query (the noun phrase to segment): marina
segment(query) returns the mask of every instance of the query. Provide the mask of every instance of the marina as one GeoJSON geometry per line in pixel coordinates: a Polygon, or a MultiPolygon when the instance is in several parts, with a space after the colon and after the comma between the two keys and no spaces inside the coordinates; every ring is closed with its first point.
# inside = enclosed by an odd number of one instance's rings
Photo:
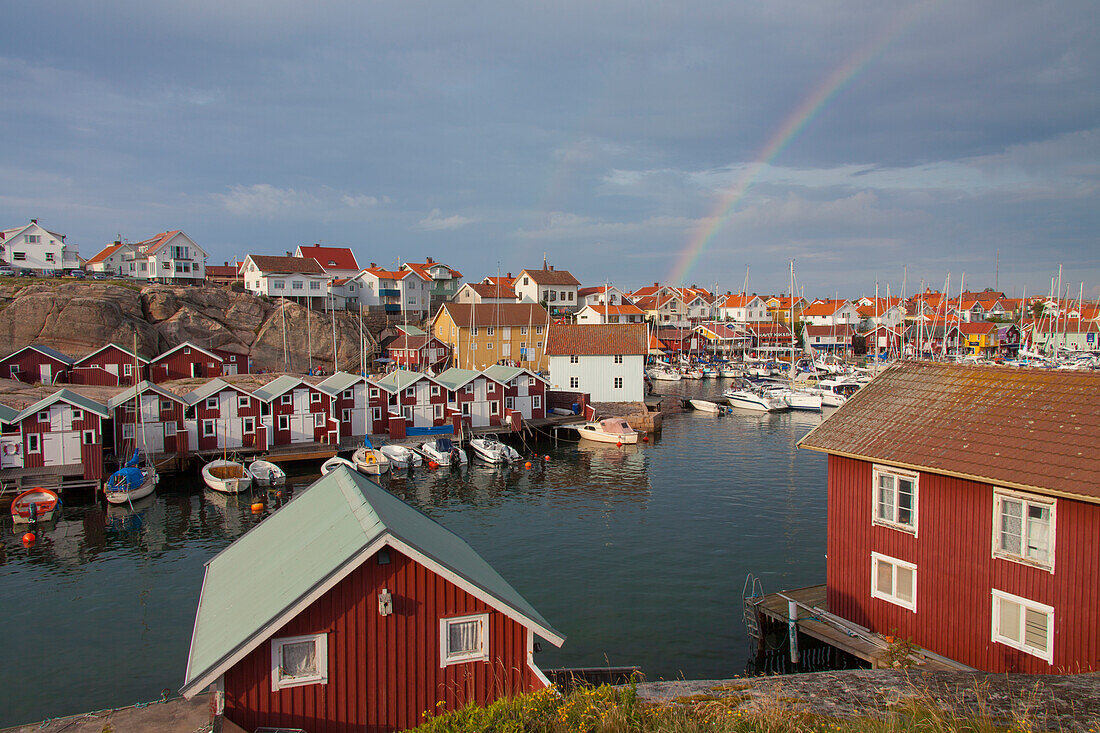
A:
{"type": "MultiPolygon", "coordinates": [[[[663,432],[636,446],[571,441],[566,432],[523,449],[523,457],[550,456],[527,469],[521,464],[495,468],[472,457],[466,468],[392,470],[378,478],[382,485],[463,537],[569,637],[562,649],[544,648],[535,659],[542,669],[638,666],[652,679],[726,677],[744,672],[752,649],[740,616],[742,582],[750,570],[762,578],[767,592],[819,583],[824,569],[825,481],[822,456],[795,449],[794,443],[822,420],[813,413],[709,415],[686,412],[667,414],[663,432]]],[[[33,548],[25,550],[5,519],[1,575],[7,591],[5,614],[14,624],[40,618],[79,619],[81,623],[29,629],[10,640],[11,653],[25,662],[2,673],[11,704],[4,709],[0,726],[155,698],[164,688],[179,689],[205,561],[265,518],[252,512],[250,495],[231,496],[203,489],[197,475],[170,475],[134,509],[71,500],[33,548]],[[106,666],[113,670],[109,681],[97,672],[106,666]]],[[[689,395],[717,401],[725,379],[670,383],[666,399],[689,395]]],[[[287,487],[298,492],[318,478],[320,461],[285,463],[287,487]]]]}

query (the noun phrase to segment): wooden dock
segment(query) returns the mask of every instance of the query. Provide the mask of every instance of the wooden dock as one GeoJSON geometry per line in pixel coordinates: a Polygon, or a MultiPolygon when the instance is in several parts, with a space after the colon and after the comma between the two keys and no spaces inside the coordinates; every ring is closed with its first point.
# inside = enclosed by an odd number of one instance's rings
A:
{"type": "MultiPolygon", "coordinates": [[[[792,600],[796,607],[796,623],[798,632],[870,663],[873,668],[891,668],[897,648],[891,639],[832,614],[827,610],[826,585],[819,585],[768,594],[753,602],[762,620],[789,628],[790,616],[789,610],[792,600]]],[[[973,671],[972,667],[924,650],[909,653],[905,662],[912,667],[930,671],[973,671]]]]}

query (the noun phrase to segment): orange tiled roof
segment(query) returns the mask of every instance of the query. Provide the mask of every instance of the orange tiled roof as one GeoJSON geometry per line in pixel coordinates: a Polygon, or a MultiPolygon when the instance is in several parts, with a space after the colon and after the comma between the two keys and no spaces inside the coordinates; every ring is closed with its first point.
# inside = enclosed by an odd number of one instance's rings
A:
{"type": "Polygon", "coordinates": [[[545,353],[549,355],[645,355],[647,351],[647,328],[645,324],[589,324],[566,325],[553,324],[549,327],[545,353]]]}
{"type": "Polygon", "coordinates": [[[106,247],[86,262],[87,265],[96,264],[104,261],[120,249],[126,245],[119,243],[121,244],[113,244],[106,247]]]}

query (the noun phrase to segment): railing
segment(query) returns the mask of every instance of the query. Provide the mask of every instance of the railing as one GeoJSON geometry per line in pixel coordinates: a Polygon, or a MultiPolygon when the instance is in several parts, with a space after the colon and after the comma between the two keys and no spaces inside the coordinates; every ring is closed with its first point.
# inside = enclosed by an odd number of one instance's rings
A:
{"type": "Polygon", "coordinates": [[[400,297],[400,291],[396,289],[379,289],[378,293],[380,297],[400,297]]]}

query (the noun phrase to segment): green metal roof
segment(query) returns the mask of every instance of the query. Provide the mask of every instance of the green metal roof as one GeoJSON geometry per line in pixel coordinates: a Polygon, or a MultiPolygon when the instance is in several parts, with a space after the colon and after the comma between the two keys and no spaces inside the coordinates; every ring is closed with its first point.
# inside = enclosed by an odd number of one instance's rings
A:
{"type": "Polygon", "coordinates": [[[344,372],[338,372],[328,377],[317,385],[318,389],[332,396],[352,387],[365,379],[361,376],[344,372]]]}
{"type": "Polygon", "coordinates": [[[233,388],[243,393],[248,394],[247,390],[244,390],[220,378],[214,378],[185,395],[183,399],[189,406],[193,406],[209,397],[218,393],[227,387],[233,388]]]}
{"type": "Polygon", "coordinates": [[[0,405],[0,423],[13,423],[19,412],[13,408],[6,405],[0,405]]]}
{"type": "Polygon", "coordinates": [[[402,369],[398,369],[375,381],[375,384],[382,387],[391,392],[403,389],[421,379],[426,377],[427,375],[402,369]]]}
{"type": "Polygon", "coordinates": [[[454,391],[481,375],[481,372],[455,367],[451,367],[435,377],[435,381],[443,385],[449,390],[454,391]]]}
{"type": "Polygon", "coordinates": [[[282,375],[263,386],[253,391],[253,395],[264,402],[270,402],[271,400],[296,387],[300,384],[304,384],[303,380],[293,376],[287,375],[282,375]]]}
{"type": "Polygon", "coordinates": [[[341,577],[355,568],[349,562],[373,544],[393,538],[408,545],[498,601],[502,611],[520,615],[533,630],[557,645],[565,639],[538,612],[462,539],[372,481],[342,466],[319,480],[270,517],[237,540],[207,563],[192,639],[183,693],[191,696],[230,667],[241,654],[263,642],[304,600],[327,580],[341,577]]]}
{"type": "Polygon", "coordinates": [[[135,390],[139,390],[141,394],[148,392],[152,392],[162,396],[168,397],[176,401],[186,402],[186,398],[182,398],[175,394],[158,386],[149,380],[144,380],[135,387],[131,386],[123,391],[118,393],[109,399],[107,403],[107,407],[112,410],[121,405],[133,400],[135,396],[135,390]]]}
{"type": "Polygon", "coordinates": [[[410,336],[422,336],[427,335],[425,331],[415,326],[401,325],[396,328],[410,336]]]}
{"type": "Polygon", "coordinates": [[[11,421],[18,422],[58,401],[65,401],[71,405],[88,411],[98,415],[103,418],[110,417],[106,406],[89,398],[66,389],[63,389],[29,406],[17,414],[11,421]]]}

